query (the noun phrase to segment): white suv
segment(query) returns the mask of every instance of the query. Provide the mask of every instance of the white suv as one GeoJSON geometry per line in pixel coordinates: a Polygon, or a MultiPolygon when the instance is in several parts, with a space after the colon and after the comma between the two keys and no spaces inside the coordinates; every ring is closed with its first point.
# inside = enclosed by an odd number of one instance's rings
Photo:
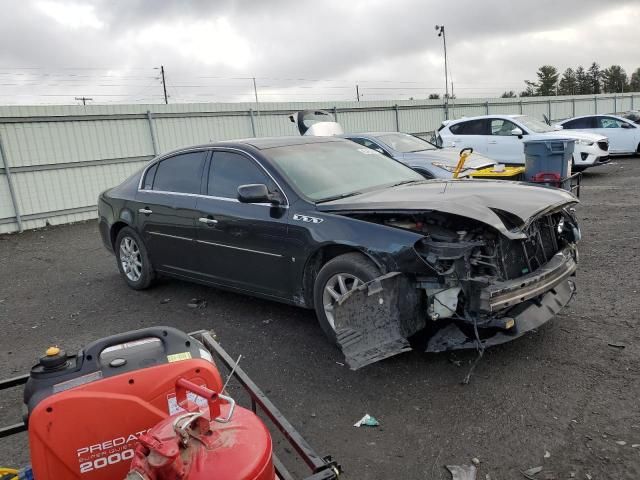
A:
{"type": "Polygon", "coordinates": [[[487,115],[483,116],[463,118],[458,120],[445,121],[437,132],[436,137],[438,144],[442,146],[454,146],[458,148],[472,147],[478,153],[502,163],[523,165],[525,161],[523,141],[532,140],[552,137],[574,139],[575,143],[573,158],[573,165],[576,170],[609,162],[608,148],[609,144],[607,137],[598,134],[568,130],[558,130],[526,115],[487,115]]]}
{"type": "Polygon", "coordinates": [[[613,115],[591,115],[587,116],[575,117],[558,123],[566,130],[574,131],[577,130],[604,135],[609,138],[610,146],[610,154],[614,155],[625,154],[640,154],[640,126],[627,119],[613,115]]]}

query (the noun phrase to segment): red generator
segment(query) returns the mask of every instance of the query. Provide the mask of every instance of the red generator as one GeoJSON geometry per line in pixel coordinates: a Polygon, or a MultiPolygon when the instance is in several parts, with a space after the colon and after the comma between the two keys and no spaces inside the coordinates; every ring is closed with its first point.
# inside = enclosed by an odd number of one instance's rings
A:
{"type": "Polygon", "coordinates": [[[51,347],[28,375],[0,381],[0,391],[26,383],[24,394],[26,413],[23,423],[0,428],[0,438],[28,429],[31,465],[24,477],[39,480],[81,479],[94,480],[120,479],[137,480],[269,480],[294,478],[274,454],[270,431],[256,413],[259,406],[311,470],[313,480],[337,479],[341,468],[328,457],[318,456],[261,391],[206,331],[187,334],[169,327],[153,327],[112,336],[92,343],[75,355],[68,355],[58,347],[51,347]],[[224,363],[251,398],[252,410],[237,406],[234,400],[223,393],[224,386],[213,355],[224,363]]]}

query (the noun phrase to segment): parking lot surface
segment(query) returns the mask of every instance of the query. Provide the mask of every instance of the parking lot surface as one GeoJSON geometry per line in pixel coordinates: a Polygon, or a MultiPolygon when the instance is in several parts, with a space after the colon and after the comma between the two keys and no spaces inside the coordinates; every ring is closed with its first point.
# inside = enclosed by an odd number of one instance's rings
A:
{"type": "MultiPolygon", "coordinates": [[[[346,479],[450,479],[443,465],[469,464],[474,456],[480,460],[478,479],[524,479],[520,471],[542,465],[541,479],[587,478],[600,479],[640,479],[640,158],[624,158],[585,173],[581,204],[577,207],[582,229],[577,296],[561,315],[537,331],[509,344],[487,350],[468,386],[460,384],[476,353],[430,354],[414,351],[353,372],[343,365],[341,353],[327,342],[310,311],[173,280],[163,280],[154,288],[140,292],[129,290],[119,276],[113,256],[101,246],[96,221],[0,237],[0,377],[26,373],[48,345],[58,344],[73,352],[96,338],[146,326],[169,325],[188,331],[212,328],[231,356],[243,355],[242,366],[319,452],[333,455],[344,466],[346,479]],[[355,428],[351,426],[367,412],[382,424],[376,428],[355,428]],[[192,298],[205,299],[207,308],[188,308],[192,298]]],[[[28,463],[27,435],[21,435],[10,440],[0,440],[0,466],[28,463]]],[[[21,414],[20,390],[0,398],[0,423],[7,424],[21,414]]]]}

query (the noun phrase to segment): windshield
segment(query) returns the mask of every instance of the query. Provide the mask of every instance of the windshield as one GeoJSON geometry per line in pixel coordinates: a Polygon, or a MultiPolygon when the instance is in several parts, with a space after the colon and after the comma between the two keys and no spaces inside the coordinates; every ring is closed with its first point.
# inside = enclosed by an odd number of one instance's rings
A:
{"type": "Polygon", "coordinates": [[[313,143],[280,147],[264,150],[276,166],[303,195],[314,202],[319,202],[356,194],[365,191],[401,183],[425,180],[422,176],[404,165],[373,150],[346,140],[338,142],[313,143]]]}
{"type": "Polygon", "coordinates": [[[374,137],[387,145],[392,149],[402,153],[408,153],[427,150],[437,150],[438,148],[434,145],[417,137],[403,133],[390,133],[381,135],[374,137]]]}
{"type": "Polygon", "coordinates": [[[519,116],[515,118],[531,131],[535,133],[543,133],[552,132],[556,130],[554,128],[540,121],[535,119],[528,116],[519,116]]]}

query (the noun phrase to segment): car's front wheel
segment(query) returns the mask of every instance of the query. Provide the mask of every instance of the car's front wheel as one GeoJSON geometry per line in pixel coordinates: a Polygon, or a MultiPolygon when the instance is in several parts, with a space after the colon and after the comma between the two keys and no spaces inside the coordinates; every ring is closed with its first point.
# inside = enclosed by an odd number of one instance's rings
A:
{"type": "Polygon", "coordinates": [[[314,305],[319,324],[326,335],[332,342],[336,344],[336,334],[334,313],[337,302],[344,295],[362,285],[380,276],[380,271],[372,261],[362,254],[353,252],[341,255],[334,258],[325,264],[318,273],[314,285],[314,305]]]}
{"type": "Polygon", "coordinates": [[[149,287],[154,279],[155,274],[151,264],[145,244],[137,233],[131,227],[124,227],[117,235],[115,243],[115,247],[118,269],[129,287],[138,290],[144,289],[149,287]]]}

